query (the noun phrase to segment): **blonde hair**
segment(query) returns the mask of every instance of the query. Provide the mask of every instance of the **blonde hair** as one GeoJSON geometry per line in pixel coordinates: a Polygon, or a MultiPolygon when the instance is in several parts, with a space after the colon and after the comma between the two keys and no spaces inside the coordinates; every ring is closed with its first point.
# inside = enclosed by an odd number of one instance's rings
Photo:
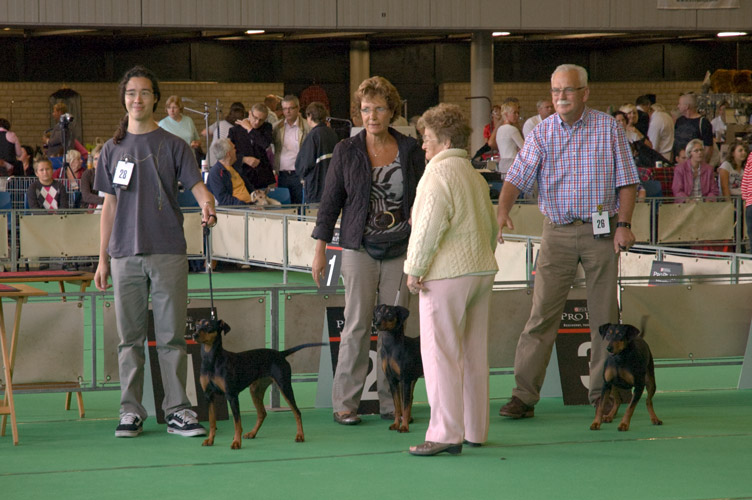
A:
{"type": "Polygon", "coordinates": [[[173,104],[177,105],[181,112],[181,114],[184,109],[184,106],[180,97],[176,95],[172,95],[167,98],[167,99],[165,103],[165,107],[168,108],[173,104]]]}
{"type": "Polygon", "coordinates": [[[69,149],[66,155],[66,161],[69,163],[73,162],[76,159],[81,159],[81,154],[78,150],[74,149],[69,149]]]}

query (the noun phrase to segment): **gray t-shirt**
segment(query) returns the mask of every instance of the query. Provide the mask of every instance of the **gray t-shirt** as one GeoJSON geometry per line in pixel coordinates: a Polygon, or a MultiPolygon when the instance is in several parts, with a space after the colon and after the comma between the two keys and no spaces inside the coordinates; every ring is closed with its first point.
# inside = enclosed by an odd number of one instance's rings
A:
{"type": "Polygon", "coordinates": [[[179,180],[187,190],[202,181],[199,169],[190,147],[181,139],[159,128],[145,134],[127,134],[118,145],[111,138],[102,149],[93,187],[100,191],[117,196],[117,206],[112,233],[108,247],[109,256],[116,258],[144,254],[186,254],[186,243],[183,231],[183,217],[177,198],[179,180]],[[127,189],[114,188],[112,181],[116,166],[121,159],[134,164],[132,176],[127,189]]]}

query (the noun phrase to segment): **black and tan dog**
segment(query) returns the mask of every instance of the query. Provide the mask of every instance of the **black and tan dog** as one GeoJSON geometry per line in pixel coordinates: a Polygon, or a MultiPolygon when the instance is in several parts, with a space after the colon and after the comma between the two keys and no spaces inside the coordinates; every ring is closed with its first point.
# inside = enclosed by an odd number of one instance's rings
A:
{"type": "Polygon", "coordinates": [[[375,307],[373,323],[381,339],[381,358],[382,366],[390,387],[394,402],[394,423],[388,428],[402,432],[409,432],[409,427],[413,398],[413,390],[417,379],[423,375],[423,369],[420,348],[420,338],[405,337],[404,330],[405,323],[409,315],[409,311],[405,307],[381,304],[375,307]]]}
{"type": "Polygon", "coordinates": [[[634,388],[630,403],[618,427],[618,431],[627,431],[636,406],[645,388],[647,388],[646,405],[653,425],[663,425],[661,421],[654,412],[652,399],[656,391],[656,386],[654,368],[654,361],[649,346],[642,337],[642,333],[633,325],[615,324],[608,323],[601,326],[599,330],[601,336],[608,342],[607,349],[609,354],[606,360],[604,370],[604,384],[603,389],[594,420],[590,427],[591,430],[599,430],[602,422],[611,422],[618,409],[619,401],[615,394],[615,388],[627,389],[634,388]],[[608,414],[604,415],[604,408],[609,397],[614,397],[614,404],[608,414]]]}
{"type": "Polygon", "coordinates": [[[303,344],[280,352],[272,349],[257,349],[236,353],[225,351],[222,346],[222,335],[230,331],[230,327],[224,321],[202,319],[196,323],[194,339],[202,345],[201,352],[200,383],[209,404],[209,412],[210,428],[208,437],[203,442],[203,446],[213,446],[216,430],[216,420],[214,396],[218,394],[224,394],[230,404],[234,421],[234,434],[231,449],[240,449],[242,428],[238,396],[246,387],[250,387],[250,393],[257,412],[257,420],[253,429],[242,437],[246,439],[255,438],[267,414],[263,401],[265,391],[272,382],[276,384],[293,412],[297,425],[296,442],[304,442],[304,435],[300,411],[296,404],[291,381],[291,366],[285,358],[303,348],[324,345],[320,343],[303,344]]]}

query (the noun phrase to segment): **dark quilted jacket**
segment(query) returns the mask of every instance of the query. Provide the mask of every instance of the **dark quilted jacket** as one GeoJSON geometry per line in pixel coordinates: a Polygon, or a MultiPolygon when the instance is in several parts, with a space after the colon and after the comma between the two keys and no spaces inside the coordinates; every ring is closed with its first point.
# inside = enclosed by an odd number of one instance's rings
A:
{"type": "MultiPolygon", "coordinates": [[[[342,212],[340,226],[340,244],[343,248],[354,249],[360,248],[362,241],[368,214],[372,173],[365,142],[365,131],[361,131],[358,135],[344,140],[337,144],[326,176],[325,187],[312,237],[327,242],[331,241],[337,219],[342,212]]],[[[403,204],[405,220],[409,218],[416,191],[416,187],[425,167],[425,157],[416,140],[389,128],[389,132],[397,141],[400,160],[403,171],[405,199],[407,203],[403,204]]]]}

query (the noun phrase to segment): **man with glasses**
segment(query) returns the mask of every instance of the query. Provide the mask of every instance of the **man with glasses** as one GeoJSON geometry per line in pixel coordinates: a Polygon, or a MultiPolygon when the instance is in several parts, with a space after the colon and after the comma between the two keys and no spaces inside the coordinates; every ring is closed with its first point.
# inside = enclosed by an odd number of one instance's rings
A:
{"type": "Polygon", "coordinates": [[[185,339],[187,306],[187,279],[188,265],[182,215],[177,199],[178,181],[191,190],[202,209],[202,224],[212,226],[217,222],[213,197],[203,182],[193,153],[185,141],[159,127],[153,116],[160,98],[157,77],[145,67],[137,66],[126,72],[119,85],[120,102],[127,112],[113,138],[107,141],[101,151],[100,164],[96,170],[94,188],[105,194],[100,223],[100,250],[94,285],[100,290],[109,289],[108,278],[112,275],[117,329],[120,340],[118,358],[121,393],[120,420],[115,432],[115,437],[138,437],[148,413],[142,403],[145,359],[144,346],[147,335],[149,295],[152,303],[154,332],[164,394],[162,402],[168,433],[186,436],[202,436],[207,432],[198,422],[186,392],[187,356],[185,339]]]}
{"type": "Polygon", "coordinates": [[[267,114],[267,107],[262,103],[255,103],[250,111],[248,119],[244,119],[230,129],[228,137],[235,146],[237,151],[237,159],[234,166],[237,172],[241,173],[255,189],[264,189],[271,185],[275,184],[274,172],[268,152],[272,142],[272,126],[266,122],[267,114]]]}
{"type": "Polygon", "coordinates": [[[306,121],[299,114],[299,99],[293,95],[286,95],[282,101],[282,109],[284,118],[274,126],[275,170],[278,174],[278,186],[289,188],[292,204],[301,204],[303,195],[301,180],[295,170],[295,162],[303,140],[310,130],[306,121]]]}
{"type": "Polygon", "coordinates": [[[674,155],[678,156],[679,151],[684,150],[689,142],[693,139],[698,139],[702,140],[705,148],[704,161],[710,162],[714,147],[711,121],[698,112],[696,95],[692,93],[687,93],[680,96],[677,107],[681,115],[675,120],[674,135],[674,155]]]}
{"type": "Polygon", "coordinates": [[[618,254],[632,246],[635,240],[630,225],[639,179],[623,129],[610,115],[585,107],[589,94],[586,69],[568,64],[557,67],[551,78],[551,91],[556,113],[544,120],[529,133],[521,150],[507,173],[500,197],[497,217],[500,229],[498,239],[503,244],[503,227],[515,228],[508,213],[521,192],[530,192],[537,180],[539,187],[539,208],[545,217],[540,250],[538,254],[531,313],[518,342],[515,358],[515,387],[510,402],[501,408],[500,415],[515,419],[533,417],[565,304],[579,264],[584,267],[591,334],[591,349],[589,397],[591,404],[596,404],[602,389],[606,347],[597,331],[601,324],[618,321],[617,294],[617,272],[618,254]]]}

